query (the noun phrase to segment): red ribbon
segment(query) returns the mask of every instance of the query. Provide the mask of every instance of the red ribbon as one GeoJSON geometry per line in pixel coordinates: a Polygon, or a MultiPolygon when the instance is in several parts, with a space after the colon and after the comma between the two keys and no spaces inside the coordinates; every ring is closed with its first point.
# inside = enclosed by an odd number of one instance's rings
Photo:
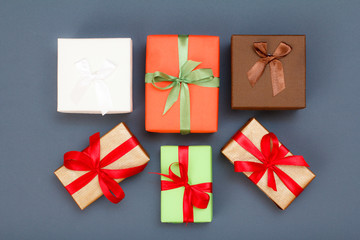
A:
{"type": "Polygon", "coordinates": [[[89,137],[89,146],[81,152],[77,151],[71,151],[64,154],[64,166],[70,170],[79,171],[90,171],[88,172],[66,186],[67,191],[72,195],[85,186],[98,175],[99,184],[102,191],[106,198],[113,203],[119,203],[125,196],[123,189],[120,186],[114,179],[126,178],[134,175],[142,171],[146,167],[147,163],[136,167],[121,169],[104,169],[104,168],[120,158],[134,148],[139,145],[138,140],[133,136],[108,154],[100,161],[100,134],[96,133],[89,137]]]}
{"type": "Polygon", "coordinates": [[[297,197],[304,189],[299,185],[288,175],[277,167],[276,165],[283,165],[302,166],[309,167],[302,156],[291,156],[285,157],[290,151],[283,145],[280,146],[279,142],[275,134],[269,133],[264,136],[261,141],[261,151],[240,131],[235,134],[233,138],[237,143],[261,162],[261,163],[246,161],[234,161],[235,172],[253,172],[248,178],[256,184],[257,184],[266,172],[268,172],[268,187],[272,188],[275,191],[277,191],[274,173],[275,172],[279,178],[292,193],[297,197]]]}
{"type": "Polygon", "coordinates": [[[202,209],[206,209],[209,203],[210,197],[207,193],[212,193],[212,183],[210,182],[192,185],[189,184],[188,171],[188,146],[179,146],[178,149],[179,162],[172,163],[169,167],[169,174],[153,173],[163,176],[172,180],[173,181],[161,180],[161,190],[164,191],[173,189],[181,187],[185,188],[184,192],[183,203],[183,222],[187,223],[194,222],[193,206],[202,209]],[[180,176],[178,176],[173,172],[171,168],[173,164],[178,164],[180,172],[180,176]]]}

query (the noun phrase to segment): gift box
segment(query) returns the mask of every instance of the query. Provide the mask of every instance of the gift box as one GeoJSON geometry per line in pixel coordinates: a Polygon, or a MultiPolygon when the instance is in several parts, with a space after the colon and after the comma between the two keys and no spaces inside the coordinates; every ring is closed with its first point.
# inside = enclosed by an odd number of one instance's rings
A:
{"type": "Polygon", "coordinates": [[[161,222],[167,223],[212,222],[212,210],[213,206],[212,199],[212,151],[210,146],[162,146],[161,151],[161,222]]]}
{"type": "Polygon", "coordinates": [[[58,39],[58,104],[57,108],[58,112],[70,113],[111,114],[132,112],[132,41],[130,38],[86,39],[72,39],[58,39]]]}
{"type": "Polygon", "coordinates": [[[120,202],[125,196],[123,191],[118,183],[122,181],[126,178],[134,175],[142,171],[145,167],[150,159],[148,155],[136,138],[130,131],[124,123],[121,123],[100,138],[100,134],[96,133],[90,137],[90,145],[81,152],[75,151],[71,151],[64,154],[64,165],[55,171],[55,174],[82,210],[104,194],[107,199],[114,203],[120,202]]]}
{"type": "Polygon", "coordinates": [[[253,118],[246,123],[221,150],[222,152],[234,165],[236,172],[242,172],[262,190],[277,206],[283,210],[287,208],[291,203],[315,177],[315,174],[310,171],[307,164],[302,156],[295,156],[283,145],[278,140],[275,134],[268,132],[257,120],[253,118]]]}
{"type": "Polygon", "coordinates": [[[306,62],[305,35],[233,35],[231,39],[231,64],[232,86],[232,109],[257,110],[276,110],[299,109],[306,107],[306,62]]]}
{"type": "Polygon", "coordinates": [[[152,35],[147,37],[146,57],[145,94],[145,126],[146,130],[151,132],[172,133],[180,133],[184,134],[193,133],[207,133],[216,132],[218,123],[219,65],[219,37],[215,36],[175,35],[152,35]]]}

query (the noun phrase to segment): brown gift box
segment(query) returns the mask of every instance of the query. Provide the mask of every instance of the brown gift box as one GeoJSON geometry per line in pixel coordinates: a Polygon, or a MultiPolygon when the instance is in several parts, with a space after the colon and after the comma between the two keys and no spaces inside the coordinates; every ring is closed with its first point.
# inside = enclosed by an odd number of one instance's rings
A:
{"type": "MultiPolygon", "coordinates": [[[[271,188],[267,186],[268,177],[266,172],[257,184],[257,185],[277,206],[283,210],[287,208],[296,197],[284,184],[278,177],[275,172],[275,179],[276,183],[277,191],[275,191],[271,188]]],[[[277,165],[277,167],[283,171],[288,175],[298,184],[304,189],[315,177],[315,174],[310,171],[307,167],[301,166],[277,165]]],[[[262,163],[239,145],[235,140],[231,139],[223,148],[221,151],[230,161],[233,165],[235,161],[248,161],[262,163]]],[[[259,150],[262,137],[268,133],[269,133],[255,118],[251,118],[240,130],[259,150]]],[[[248,177],[253,173],[251,172],[243,172],[248,177]]],[[[286,156],[291,156],[293,155],[290,151],[286,156]]]]}
{"type": "Polygon", "coordinates": [[[299,109],[306,107],[306,62],[305,35],[233,35],[231,39],[231,64],[232,86],[232,99],[231,103],[233,109],[256,110],[276,110],[299,109]],[[286,56],[279,59],[282,64],[284,72],[285,89],[273,97],[273,89],[269,64],[266,66],[264,71],[253,88],[248,79],[247,73],[260,58],[256,53],[254,47],[254,43],[267,42],[267,53],[271,55],[282,41],[291,47],[291,52],[286,56]]]}
{"type": "MultiPolygon", "coordinates": [[[[106,134],[100,138],[100,161],[109,153],[117,147],[133,136],[133,135],[124,123],[120,123],[106,134]]],[[[107,169],[121,169],[134,167],[142,165],[147,163],[150,159],[148,155],[140,144],[134,148],[117,160],[104,168],[107,169]]],[[[103,195],[102,191],[99,185],[98,176],[97,176],[81,189],[72,195],[71,195],[82,211],[84,209],[103,195]]],[[[83,175],[87,173],[87,171],[76,171],[70,170],[63,166],[62,166],[54,172],[63,185],[66,186],[83,175]]],[[[113,179],[118,183],[124,180],[124,178],[120,179],[113,179]]]]}

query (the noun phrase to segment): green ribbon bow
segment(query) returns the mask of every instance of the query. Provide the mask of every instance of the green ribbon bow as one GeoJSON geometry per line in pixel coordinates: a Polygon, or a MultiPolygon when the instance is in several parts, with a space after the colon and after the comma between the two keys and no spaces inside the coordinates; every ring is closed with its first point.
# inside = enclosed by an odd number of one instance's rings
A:
{"type": "Polygon", "coordinates": [[[146,73],[145,78],[145,83],[152,83],[153,86],[161,90],[171,89],[167,98],[163,114],[164,115],[173,105],[177,101],[180,93],[180,133],[183,135],[190,133],[190,96],[188,84],[192,84],[204,87],[219,87],[219,78],[214,77],[212,69],[201,69],[193,70],[202,62],[198,62],[187,60],[188,48],[188,35],[178,35],[179,66],[180,69],[178,77],[172,76],[159,71],[152,73],[146,73]],[[159,82],[172,82],[165,87],[160,87],[155,84],[159,82]]]}

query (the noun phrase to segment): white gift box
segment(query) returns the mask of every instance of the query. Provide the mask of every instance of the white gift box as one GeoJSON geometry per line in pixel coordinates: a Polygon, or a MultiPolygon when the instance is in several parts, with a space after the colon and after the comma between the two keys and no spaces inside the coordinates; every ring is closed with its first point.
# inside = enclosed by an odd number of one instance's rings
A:
{"type": "Polygon", "coordinates": [[[132,40],[128,38],[81,39],[72,39],[58,39],[58,100],[57,111],[67,113],[111,114],[132,112],[132,40]]]}

